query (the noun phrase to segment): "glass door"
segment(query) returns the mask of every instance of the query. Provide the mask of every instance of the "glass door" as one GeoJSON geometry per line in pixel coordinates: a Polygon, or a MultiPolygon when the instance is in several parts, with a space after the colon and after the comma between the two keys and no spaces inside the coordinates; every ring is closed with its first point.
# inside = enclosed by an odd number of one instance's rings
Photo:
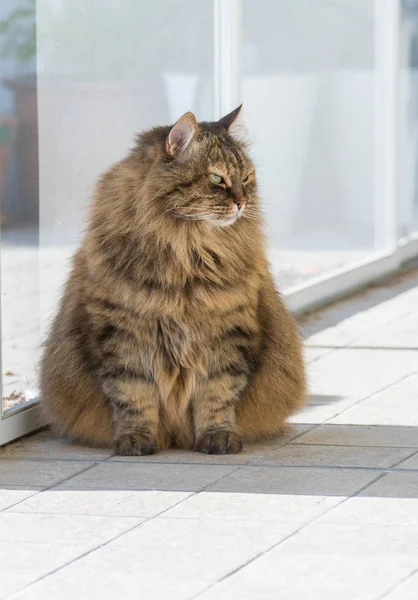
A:
{"type": "Polygon", "coordinates": [[[143,0],[7,0],[0,3],[1,84],[0,89],[0,117],[1,253],[2,399],[0,426],[0,443],[4,443],[42,425],[38,401],[38,365],[45,336],[60,297],[60,290],[70,267],[71,257],[82,235],[88,202],[98,176],[114,162],[123,157],[132,145],[134,133],[158,124],[172,123],[188,110],[193,110],[201,120],[212,120],[214,111],[213,72],[213,4],[191,0],[166,0],[156,3],[143,0]]]}
{"type": "Polygon", "coordinates": [[[401,5],[400,30],[400,103],[399,111],[400,125],[399,135],[400,139],[400,236],[405,241],[418,239],[418,2],[414,0],[402,0],[401,5]]]}
{"type": "Polygon", "coordinates": [[[415,88],[418,4],[417,0],[221,0],[207,2],[192,0],[54,0],[2,0],[0,7],[0,143],[2,391],[0,444],[42,425],[38,403],[37,368],[44,339],[70,266],[71,257],[82,235],[88,201],[98,175],[131,147],[133,133],[156,124],[172,123],[185,111],[193,110],[201,121],[219,117],[244,102],[243,116],[252,138],[270,241],[270,258],[279,284],[292,309],[300,312],[331,300],[399,268],[403,261],[418,255],[416,183],[418,173],[415,88]]]}
{"type": "Polygon", "coordinates": [[[0,70],[1,74],[0,97],[0,183],[1,217],[0,279],[1,301],[1,376],[2,398],[0,412],[0,443],[4,443],[39,426],[41,422],[39,413],[36,364],[41,343],[39,309],[39,206],[37,91],[36,78],[36,13],[34,0],[24,3],[7,0],[0,5],[0,70]]]}

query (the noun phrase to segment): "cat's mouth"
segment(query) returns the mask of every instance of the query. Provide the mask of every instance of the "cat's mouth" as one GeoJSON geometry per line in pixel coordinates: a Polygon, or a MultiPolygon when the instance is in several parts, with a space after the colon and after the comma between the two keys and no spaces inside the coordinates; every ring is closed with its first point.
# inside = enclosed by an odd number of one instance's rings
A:
{"type": "Polygon", "coordinates": [[[235,223],[242,215],[244,211],[244,205],[238,208],[235,204],[230,213],[221,218],[213,219],[210,220],[213,225],[220,227],[226,227],[231,225],[235,223]]]}
{"type": "Polygon", "coordinates": [[[233,215],[222,219],[212,219],[211,222],[214,225],[220,227],[226,227],[231,225],[235,223],[239,217],[237,216],[239,215],[233,215]]]}
{"type": "Polygon", "coordinates": [[[197,221],[205,221],[214,226],[221,227],[226,227],[234,224],[241,216],[242,218],[245,209],[245,205],[236,206],[235,204],[230,210],[226,212],[218,210],[213,211],[199,212],[190,211],[186,213],[179,210],[171,210],[169,211],[171,215],[179,219],[197,221]]]}

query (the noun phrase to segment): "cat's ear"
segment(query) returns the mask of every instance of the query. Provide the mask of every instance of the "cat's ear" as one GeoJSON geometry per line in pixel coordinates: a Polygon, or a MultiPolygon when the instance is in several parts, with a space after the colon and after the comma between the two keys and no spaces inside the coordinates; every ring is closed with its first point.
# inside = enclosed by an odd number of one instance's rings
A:
{"type": "Polygon", "coordinates": [[[242,106],[242,104],[230,113],[223,117],[218,121],[218,124],[228,130],[237,118],[239,116],[242,106]]]}
{"type": "Polygon", "coordinates": [[[166,150],[169,155],[173,156],[185,150],[188,146],[198,131],[198,124],[194,115],[192,112],[187,112],[178,120],[172,128],[166,140],[166,150]]]}

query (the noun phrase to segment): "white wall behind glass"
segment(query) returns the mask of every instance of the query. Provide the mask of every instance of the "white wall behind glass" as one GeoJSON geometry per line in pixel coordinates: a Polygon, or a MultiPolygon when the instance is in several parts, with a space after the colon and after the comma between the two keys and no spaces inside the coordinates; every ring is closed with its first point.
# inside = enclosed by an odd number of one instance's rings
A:
{"type": "Polygon", "coordinates": [[[37,0],[39,149],[40,189],[40,243],[42,250],[41,270],[43,315],[47,320],[55,303],[59,284],[68,273],[64,260],[71,252],[82,231],[86,207],[96,179],[101,172],[123,156],[132,144],[134,133],[152,126],[171,123],[188,110],[193,110],[201,121],[213,117],[213,3],[201,0],[166,0],[159,2],[144,0],[53,0],[37,0]]]}
{"type": "Polygon", "coordinates": [[[243,46],[243,94],[245,117],[255,143],[253,151],[258,164],[262,195],[265,200],[274,264],[279,267],[279,279],[284,288],[362,258],[374,249],[374,98],[375,88],[374,59],[374,0],[369,0],[243,0],[244,11],[243,46]]]}

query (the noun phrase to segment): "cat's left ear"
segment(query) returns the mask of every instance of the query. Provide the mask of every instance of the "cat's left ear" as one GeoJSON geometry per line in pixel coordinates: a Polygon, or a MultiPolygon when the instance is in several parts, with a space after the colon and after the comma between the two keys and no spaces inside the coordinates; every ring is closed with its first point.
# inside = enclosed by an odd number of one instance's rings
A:
{"type": "Polygon", "coordinates": [[[239,115],[242,108],[242,104],[230,113],[225,116],[218,121],[218,124],[228,130],[232,125],[239,115]]]}
{"type": "Polygon", "coordinates": [[[194,115],[192,112],[187,112],[178,120],[172,128],[166,140],[166,150],[169,155],[173,156],[185,150],[188,146],[198,131],[198,124],[194,115]]]}

